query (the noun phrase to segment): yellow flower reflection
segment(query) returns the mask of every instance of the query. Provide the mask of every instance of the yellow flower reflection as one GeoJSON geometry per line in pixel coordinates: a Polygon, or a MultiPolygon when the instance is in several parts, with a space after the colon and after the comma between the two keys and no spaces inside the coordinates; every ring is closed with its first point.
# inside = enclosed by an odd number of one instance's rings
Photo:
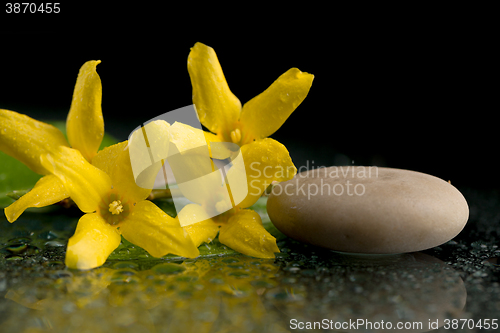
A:
{"type": "Polygon", "coordinates": [[[276,313],[267,311],[263,301],[267,291],[277,288],[276,275],[280,267],[269,260],[252,258],[237,255],[231,256],[207,258],[202,260],[188,260],[182,263],[145,261],[140,262],[132,261],[120,262],[93,270],[70,273],[66,271],[50,272],[46,275],[62,275],[53,282],[45,278],[38,278],[22,285],[10,288],[4,297],[9,300],[8,315],[2,327],[13,328],[24,332],[34,326],[52,331],[131,332],[221,332],[260,331],[285,332],[276,313]],[[39,321],[18,319],[27,317],[24,307],[38,310],[30,312],[28,317],[44,318],[39,321]],[[93,320],[81,320],[88,317],[93,320]]]}
{"type": "Polygon", "coordinates": [[[41,163],[40,158],[41,154],[53,153],[61,146],[72,147],[80,151],[89,163],[96,154],[104,135],[104,125],[101,107],[102,89],[100,78],[96,71],[96,67],[101,61],[88,61],[80,69],[75,87],[71,107],[67,119],[66,125],[69,144],[62,133],[53,126],[33,119],[27,116],[9,110],[0,110],[0,150],[22,162],[35,172],[44,176],[36,184],[32,190],[4,210],[9,222],[14,222],[28,207],[43,207],[59,202],[69,196],[61,181],[47,170],[41,163]]]}
{"type": "Polygon", "coordinates": [[[181,227],[178,221],[168,215],[150,201],[145,200],[151,191],[136,185],[132,172],[127,141],[103,149],[93,159],[93,165],[88,162],[79,151],[61,145],[57,151],[41,155],[41,165],[61,181],[79,208],[86,213],[79,221],[75,233],[68,242],[65,263],[69,268],[88,269],[101,266],[114,249],[118,247],[121,241],[120,234],[129,241],[143,248],[155,257],[161,257],[169,253],[191,258],[200,255],[187,232],[181,227]]]}

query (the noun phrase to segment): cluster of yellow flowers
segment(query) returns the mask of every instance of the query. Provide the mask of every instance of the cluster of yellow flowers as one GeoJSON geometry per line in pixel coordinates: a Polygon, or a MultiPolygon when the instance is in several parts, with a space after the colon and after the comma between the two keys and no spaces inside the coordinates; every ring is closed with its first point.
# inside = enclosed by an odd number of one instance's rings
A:
{"type": "Polygon", "coordinates": [[[127,140],[97,152],[105,132],[101,107],[102,87],[96,67],[101,61],[88,61],[80,69],[66,123],[68,142],[59,130],[50,125],[12,111],[0,110],[0,150],[21,161],[36,173],[44,175],[29,192],[5,209],[8,222],[14,222],[28,207],[41,207],[53,204],[70,197],[85,215],[80,218],[75,233],[68,242],[65,264],[70,268],[87,269],[101,266],[121,241],[121,236],[146,250],[154,257],[161,257],[169,253],[191,258],[199,256],[198,246],[213,239],[219,234],[219,241],[233,249],[249,256],[274,259],[274,253],[279,252],[275,238],[264,229],[260,216],[254,211],[247,208],[253,205],[271,182],[291,179],[296,171],[286,148],[278,142],[268,137],[278,129],[308,94],[314,76],[292,68],[282,75],[265,91],[251,100],[242,107],[240,102],[230,91],[214,50],[204,44],[196,43],[188,57],[188,68],[193,88],[193,100],[201,123],[213,133],[204,132],[208,142],[233,142],[241,147],[248,178],[252,180],[253,189],[242,202],[224,214],[182,227],[179,222],[179,215],[186,216],[196,213],[196,205],[188,205],[173,219],[147,198],[151,191],[138,186],[133,176],[127,140]],[[269,172],[269,167],[294,171],[285,173],[269,172]],[[255,161],[262,162],[262,156],[268,156],[265,163],[257,163],[258,167],[248,168],[255,161]],[[256,194],[255,187],[262,191],[256,194]]]}

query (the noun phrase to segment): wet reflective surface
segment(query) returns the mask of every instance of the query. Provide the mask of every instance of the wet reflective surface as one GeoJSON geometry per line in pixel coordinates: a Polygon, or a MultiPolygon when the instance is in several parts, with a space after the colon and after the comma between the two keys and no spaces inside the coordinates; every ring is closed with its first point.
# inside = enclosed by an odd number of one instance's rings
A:
{"type": "Polygon", "coordinates": [[[80,213],[50,208],[44,214],[27,212],[15,224],[9,224],[2,215],[0,222],[0,332],[290,332],[354,331],[361,332],[384,331],[372,328],[381,322],[393,324],[393,332],[397,323],[423,323],[413,331],[428,331],[431,323],[439,323],[437,332],[482,332],[487,330],[458,325],[457,329],[445,328],[446,320],[460,319],[479,320],[500,318],[500,251],[498,237],[498,217],[493,212],[497,202],[490,196],[471,202],[471,220],[463,235],[439,247],[420,253],[393,255],[351,255],[334,252],[303,244],[284,237],[279,238],[278,244],[282,252],[275,260],[258,259],[236,254],[206,256],[195,260],[162,259],[134,256],[134,250],[122,246],[103,267],[88,271],[69,270],[64,265],[65,244],[73,232],[80,213]],[[341,323],[365,322],[356,329],[341,323]],[[125,252],[133,259],[117,259],[125,252]]]}

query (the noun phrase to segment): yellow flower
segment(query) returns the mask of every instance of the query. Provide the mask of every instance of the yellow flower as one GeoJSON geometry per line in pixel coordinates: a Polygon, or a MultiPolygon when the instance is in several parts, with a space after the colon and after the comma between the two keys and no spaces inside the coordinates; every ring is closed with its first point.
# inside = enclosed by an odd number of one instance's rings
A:
{"type": "MultiPolygon", "coordinates": [[[[292,68],[282,75],[265,91],[248,102],[242,108],[240,101],[233,95],[228,86],[214,50],[203,44],[197,42],[192,49],[188,59],[188,68],[193,88],[193,100],[201,123],[213,133],[204,133],[208,142],[232,142],[240,146],[245,170],[241,170],[242,165],[236,165],[229,169],[226,179],[231,179],[231,175],[246,173],[246,185],[249,192],[242,201],[236,204],[232,202],[233,208],[222,214],[198,223],[189,224],[189,217],[193,216],[192,220],[199,219],[207,202],[187,205],[179,214],[182,218],[183,226],[190,234],[197,246],[212,239],[219,231],[219,241],[237,251],[251,256],[265,258],[274,258],[274,253],[279,252],[275,238],[266,231],[258,214],[247,208],[254,204],[272,181],[284,181],[292,178],[296,173],[296,169],[292,162],[287,149],[280,143],[267,137],[275,132],[306,97],[311,86],[314,76],[292,68]]],[[[215,203],[215,209],[225,211],[228,203],[222,200],[215,203]]],[[[217,151],[211,146],[211,157],[223,159],[227,157],[223,153],[219,156],[217,151]]],[[[216,202],[222,195],[215,193],[212,197],[216,202]]],[[[232,189],[225,186],[221,191],[231,193],[232,189]]]]}
{"type": "Polygon", "coordinates": [[[79,221],[74,235],[69,240],[66,257],[66,265],[72,268],[87,269],[97,267],[103,264],[111,252],[120,244],[121,234],[129,241],[142,247],[155,257],[161,257],[169,252],[188,257],[196,257],[199,253],[188,233],[184,231],[177,220],[170,217],[152,203],[144,200],[152,190],[138,187],[133,179],[127,142],[123,142],[103,150],[96,154],[104,133],[101,107],[101,82],[95,70],[98,60],[85,63],[79,73],[67,122],[68,137],[71,148],[61,132],[52,126],[12,111],[0,110],[0,149],[24,163],[34,171],[45,176],[40,179],[32,190],[4,210],[10,222],[14,222],[26,208],[47,206],[70,196],[85,214],[79,221]]]}
{"type": "Polygon", "coordinates": [[[120,234],[130,242],[143,248],[155,257],[161,257],[169,253],[192,258],[198,256],[199,252],[187,232],[182,228],[177,220],[169,216],[150,201],[145,200],[151,191],[137,186],[133,177],[127,141],[101,150],[93,159],[93,165],[88,162],[79,151],[61,145],[57,150],[41,156],[41,165],[61,181],[79,208],[86,213],[79,221],[75,233],[68,242],[65,263],[69,268],[88,269],[101,266],[113,250],[117,248],[121,240],[120,234]]]}
{"type": "Polygon", "coordinates": [[[71,107],[67,119],[66,125],[69,144],[59,130],[52,126],[15,112],[6,110],[0,110],[0,150],[22,162],[35,172],[44,176],[36,184],[33,189],[4,210],[9,222],[14,222],[28,207],[44,207],[55,203],[67,198],[69,194],[59,179],[50,173],[40,162],[40,156],[57,150],[59,146],[72,147],[79,150],[90,163],[96,154],[104,135],[104,123],[101,109],[102,89],[100,78],[96,71],[96,67],[101,61],[88,61],[80,69],[74,91],[71,107]]]}
{"type": "MultiPolygon", "coordinates": [[[[200,202],[194,196],[186,195],[189,200],[197,203],[186,205],[176,217],[184,228],[191,236],[197,247],[204,242],[209,243],[219,233],[219,242],[239,252],[250,256],[262,258],[274,258],[276,252],[280,252],[276,244],[276,239],[263,227],[261,218],[258,213],[248,208],[256,202],[268,185],[275,181],[284,181],[290,179],[296,174],[296,170],[287,151],[282,144],[269,138],[258,141],[240,147],[244,164],[234,164],[227,172],[225,185],[215,190],[208,181],[206,186],[213,191],[208,200],[200,202]],[[248,192],[242,201],[235,204],[233,200],[235,191],[241,192],[243,186],[248,192]],[[212,218],[213,215],[206,212],[214,209],[223,213],[212,218]],[[238,182],[239,175],[245,175],[246,183],[238,182]],[[225,199],[225,193],[230,193],[231,199],[225,199]],[[227,179],[236,180],[228,186],[227,179]],[[194,223],[202,219],[202,222],[194,223]],[[273,150],[273,154],[268,153],[273,150]]],[[[188,162],[182,164],[183,168],[196,167],[188,162]]],[[[205,188],[199,188],[201,193],[205,188]]]]}
{"type": "Polygon", "coordinates": [[[310,74],[302,72],[296,68],[292,68],[283,74],[269,87],[263,92],[249,101],[241,107],[239,99],[230,91],[216,54],[212,48],[197,42],[188,56],[188,68],[193,89],[193,100],[201,123],[218,137],[218,141],[234,142],[241,146],[250,142],[268,137],[281,127],[284,122],[306,97],[311,87],[314,76],[310,74]]]}

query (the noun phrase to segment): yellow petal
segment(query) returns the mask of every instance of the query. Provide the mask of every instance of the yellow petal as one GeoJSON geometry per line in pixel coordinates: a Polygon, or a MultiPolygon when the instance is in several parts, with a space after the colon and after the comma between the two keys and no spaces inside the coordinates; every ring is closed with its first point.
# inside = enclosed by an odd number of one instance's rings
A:
{"type": "Polygon", "coordinates": [[[134,208],[129,216],[124,220],[120,226],[120,231],[125,239],[141,247],[150,253],[153,257],[161,257],[170,253],[185,257],[193,258],[198,256],[199,252],[188,233],[181,227],[177,219],[172,218],[150,201],[140,201],[134,208]]]}
{"type": "MultiPolygon", "coordinates": [[[[212,163],[208,155],[208,151],[205,149],[206,154],[205,157],[201,151],[199,156],[195,151],[191,154],[182,155],[178,154],[171,156],[168,160],[180,192],[179,194],[193,202],[203,204],[212,198],[215,192],[224,191],[225,188],[222,185],[222,176],[219,170],[212,170],[212,163]]],[[[172,192],[173,195],[177,195],[177,192],[172,192]]]]}
{"type": "Polygon", "coordinates": [[[150,149],[150,161],[152,156],[152,162],[158,162],[167,158],[168,156],[169,147],[170,139],[169,134],[171,130],[171,127],[169,123],[163,120],[155,120],[144,125],[141,129],[145,142],[150,149]]]}
{"type": "Polygon", "coordinates": [[[209,147],[209,153],[211,158],[223,160],[230,157],[234,152],[229,148],[231,147],[228,142],[224,142],[222,138],[209,132],[204,131],[205,139],[209,147]]]}
{"type": "Polygon", "coordinates": [[[196,43],[194,47],[192,48],[188,58],[188,69],[193,89],[193,101],[201,123],[212,132],[218,134],[224,132],[229,134],[238,120],[241,109],[241,104],[237,97],[230,91],[216,54],[212,48],[201,43],[196,43]]]}
{"type": "Polygon", "coordinates": [[[190,235],[196,247],[200,246],[203,242],[210,243],[216,236],[219,230],[219,228],[200,205],[192,204],[188,204],[181,210],[176,218],[180,224],[190,235]]]}
{"type": "MultiPolygon", "coordinates": [[[[170,128],[168,133],[169,137],[169,141],[175,145],[178,151],[182,154],[187,153],[191,150],[196,149],[201,151],[201,149],[206,147],[205,155],[208,156],[208,150],[205,132],[200,129],[195,128],[189,125],[175,121],[170,128]]],[[[168,154],[172,155],[173,153],[168,154]]]]}
{"type": "Polygon", "coordinates": [[[203,243],[210,243],[217,235],[219,231],[219,227],[211,220],[206,220],[204,221],[189,225],[184,228],[189,234],[192,240],[196,247],[200,246],[203,243]]]}
{"type": "Polygon", "coordinates": [[[268,89],[245,104],[242,110],[240,120],[243,131],[244,141],[248,142],[254,139],[258,140],[269,136],[279,129],[290,115],[301,103],[307,95],[311,87],[314,76],[308,73],[302,72],[296,68],[291,68],[277,79],[268,89]]]}
{"type": "Polygon", "coordinates": [[[264,258],[275,258],[274,253],[280,252],[276,244],[276,239],[262,226],[262,222],[259,214],[252,210],[241,210],[229,219],[227,223],[220,228],[219,241],[233,249],[243,254],[255,257],[264,258]]]}
{"type": "Polygon", "coordinates": [[[56,153],[41,156],[42,165],[61,180],[70,196],[82,211],[87,213],[94,212],[98,207],[100,201],[104,199],[111,189],[111,180],[105,172],[90,164],[82,155],[79,151],[68,147],[60,147],[56,153]]]}
{"type": "Polygon", "coordinates": [[[0,150],[22,162],[35,172],[44,175],[49,174],[48,170],[40,164],[40,155],[49,153],[55,151],[59,145],[69,146],[61,131],[53,126],[33,119],[27,116],[11,111],[0,109],[0,150]]]}
{"type": "Polygon", "coordinates": [[[169,139],[170,124],[163,120],[156,120],[148,123],[143,127],[139,127],[129,136],[128,147],[133,176],[137,185],[145,189],[153,189],[155,186],[155,180],[159,171],[162,169],[165,160],[168,156],[170,142],[169,139]]]}
{"type": "Polygon", "coordinates": [[[127,140],[101,150],[93,159],[92,164],[103,171],[110,176],[112,185],[114,189],[132,203],[144,200],[152,190],[139,187],[136,183],[133,175],[127,140]]]}
{"type": "Polygon", "coordinates": [[[170,128],[169,134],[172,145],[168,160],[169,165],[175,178],[176,183],[178,187],[178,191],[172,190],[173,197],[183,196],[193,202],[200,204],[212,206],[209,216],[214,216],[224,211],[222,206],[228,206],[228,209],[232,208],[231,201],[226,187],[222,184],[223,180],[221,172],[217,170],[214,163],[210,158],[210,152],[219,157],[230,157],[234,152],[230,149],[239,150],[239,146],[233,143],[223,142],[219,140],[210,143],[211,148],[210,151],[207,140],[212,138],[201,130],[192,127],[178,122],[175,122],[170,128]],[[218,209],[213,205],[218,204],[218,209]]]}
{"type": "MultiPolygon", "coordinates": [[[[222,177],[220,172],[215,170],[210,156],[207,142],[203,131],[181,123],[175,122],[170,129],[170,142],[173,144],[168,158],[168,162],[180,191],[179,196],[180,194],[192,201],[201,204],[210,199],[213,195],[214,191],[221,190],[222,184],[222,177]]],[[[175,197],[176,192],[172,192],[175,197]]]]}
{"type": "Polygon", "coordinates": [[[96,213],[85,214],[79,221],[74,235],[69,240],[66,255],[65,263],[69,268],[80,269],[89,269],[101,266],[112,252],[118,247],[121,241],[120,235],[116,228],[105,222],[105,220],[96,213]]]}
{"type": "Polygon", "coordinates": [[[96,67],[100,60],[96,61],[87,61],[80,69],[74,91],[70,110],[68,115],[66,124],[68,139],[72,147],[81,151],[83,156],[90,162],[100,146],[104,133],[104,122],[101,108],[102,94],[102,88],[100,78],[96,71],[96,67]]]}
{"type": "MultiPolygon", "coordinates": [[[[246,198],[236,205],[242,208],[249,207],[255,203],[269,185],[274,181],[280,182],[291,179],[296,173],[296,169],[285,146],[275,140],[270,138],[256,141],[241,147],[241,152],[243,156],[248,190],[246,198]]],[[[231,168],[228,172],[228,178],[232,179],[232,174],[241,173],[236,163],[235,168],[231,168]]],[[[237,183],[230,184],[232,193],[235,186],[244,186],[237,183]]]]}
{"type": "Polygon", "coordinates": [[[44,207],[58,202],[70,196],[69,193],[65,188],[62,182],[54,175],[48,175],[43,177],[35,184],[34,188],[5,209],[5,214],[9,222],[14,222],[27,208],[34,207],[44,207]]]}

